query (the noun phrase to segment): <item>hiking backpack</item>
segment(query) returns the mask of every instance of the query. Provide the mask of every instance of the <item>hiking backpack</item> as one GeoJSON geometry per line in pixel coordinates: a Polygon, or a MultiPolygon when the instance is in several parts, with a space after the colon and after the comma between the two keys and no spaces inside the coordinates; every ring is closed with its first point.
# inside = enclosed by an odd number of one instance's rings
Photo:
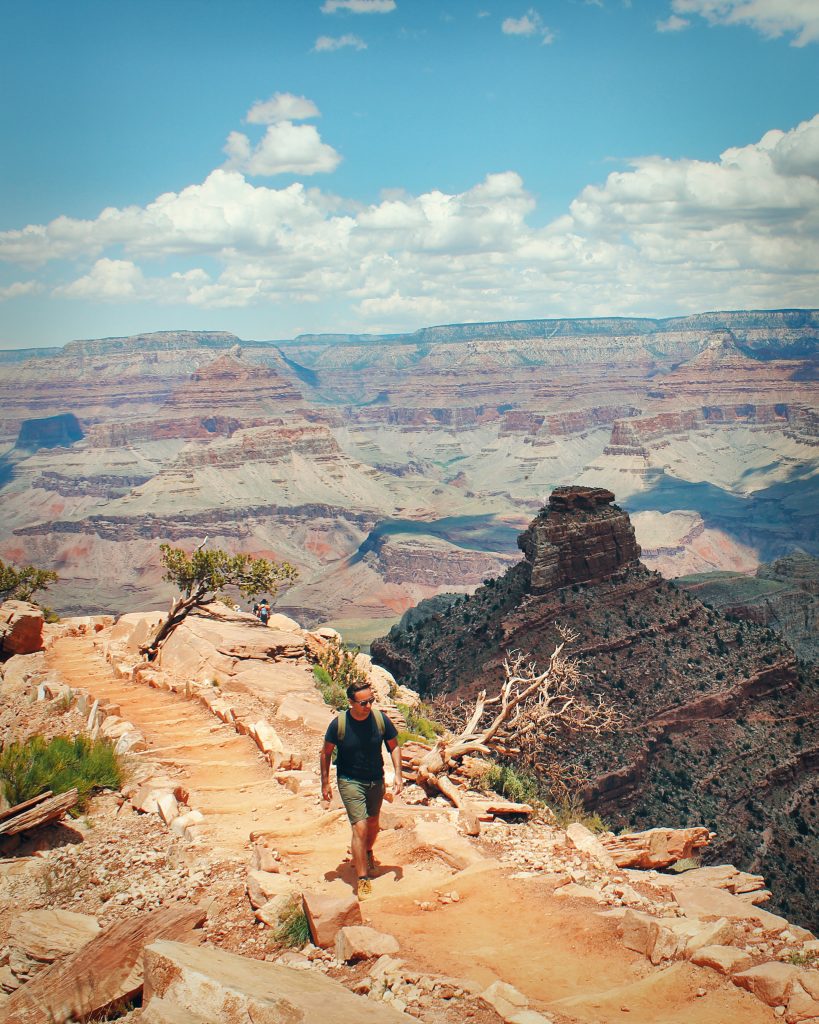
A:
{"type": "MultiPolygon", "coordinates": [[[[339,712],[337,717],[338,727],[338,747],[342,744],[345,736],[347,716],[348,712],[346,710],[339,712]]],[[[383,712],[372,707],[372,713],[376,723],[382,742],[385,734],[385,724],[383,712]]]]}

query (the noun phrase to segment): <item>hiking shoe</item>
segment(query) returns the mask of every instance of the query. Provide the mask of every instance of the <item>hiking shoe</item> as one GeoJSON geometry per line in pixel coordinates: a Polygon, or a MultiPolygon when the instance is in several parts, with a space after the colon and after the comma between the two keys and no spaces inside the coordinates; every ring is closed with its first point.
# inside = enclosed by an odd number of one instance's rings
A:
{"type": "Polygon", "coordinates": [[[373,873],[378,865],[374,856],[373,850],[367,850],[367,863],[368,869],[373,873]]]}
{"type": "Polygon", "coordinates": [[[372,894],[372,885],[370,877],[363,877],[358,879],[357,894],[359,901],[367,900],[372,894]]]}

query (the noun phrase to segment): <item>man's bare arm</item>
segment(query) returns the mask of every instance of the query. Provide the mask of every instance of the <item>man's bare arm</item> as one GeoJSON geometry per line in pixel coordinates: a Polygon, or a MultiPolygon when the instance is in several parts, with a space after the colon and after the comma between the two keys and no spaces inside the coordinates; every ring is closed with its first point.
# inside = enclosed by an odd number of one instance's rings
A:
{"type": "Polygon", "coordinates": [[[393,787],[394,796],[400,794],[403,788],[403,784],[401,754],[401,749],[395,737],[387,742],[387,746],[390,753],[395,775],[393,787]]]}
{"type": "Polygon", "coordinates": [[[332,789],[330,781],[330,765],[335,744],[325,741],[322,748],[320,759],[322,799],[328,802],[332,799],[332,789]]]}

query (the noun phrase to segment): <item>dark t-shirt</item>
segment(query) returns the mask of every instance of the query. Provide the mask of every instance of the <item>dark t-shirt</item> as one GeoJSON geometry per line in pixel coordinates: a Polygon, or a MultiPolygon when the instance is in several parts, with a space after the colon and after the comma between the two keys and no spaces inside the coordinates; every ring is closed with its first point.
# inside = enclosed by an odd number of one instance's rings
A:
{"type": "MultiPolygon", "coordinates": [[[[381,751],[382,740],[372,711],[364,721],[357,721],[351,714],[347,713],[344,739],[342,745],[338,744],[338,715],[333,718],[325,733],[325,741],[333,744],[337,749],[337,775],[365,782],[377,781],[384,776],[383,757],[381,751]]],[[[383,740],[384,744],[397,736],[396,727],[387,716],[383,715],[385,728],[383,740]]]]}

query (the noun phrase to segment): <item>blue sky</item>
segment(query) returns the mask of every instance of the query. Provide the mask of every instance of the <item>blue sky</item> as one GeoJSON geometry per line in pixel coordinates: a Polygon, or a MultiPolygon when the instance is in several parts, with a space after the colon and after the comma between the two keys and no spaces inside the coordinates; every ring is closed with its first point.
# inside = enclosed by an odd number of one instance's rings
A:
{"type": "Polygon", "coordinates": [[[104,0],[5,2],[0,47],[0,346],[12,348],[160,329],[225,329],[247,338],[285,338],[300,332],[410,330],[433,323],[556,316],[673,315],[711,308],[819,306],[819,0],[543,0],[539,3],[401,0],[104,0]]]}

